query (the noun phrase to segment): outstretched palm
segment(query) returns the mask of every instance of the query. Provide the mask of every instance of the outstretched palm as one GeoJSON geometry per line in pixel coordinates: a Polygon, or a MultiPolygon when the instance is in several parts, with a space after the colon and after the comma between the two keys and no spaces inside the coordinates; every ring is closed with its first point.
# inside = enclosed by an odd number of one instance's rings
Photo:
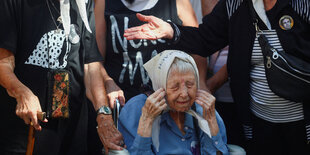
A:
{"type": "Polygon", "coordinates": [[[152,16],[145,16],[141,14],[138,13],[137,16],[138,19],[144,22],[148,22],[147,23],[140,26],[133,27],[126,30],[125,29],[124,38],[125,36],[127,40],[142,39],[154,40],[162,38],[166,38],[171,39],[173,36],[173,30],[170,25],[170,24],[156,17],[152,16]]]}

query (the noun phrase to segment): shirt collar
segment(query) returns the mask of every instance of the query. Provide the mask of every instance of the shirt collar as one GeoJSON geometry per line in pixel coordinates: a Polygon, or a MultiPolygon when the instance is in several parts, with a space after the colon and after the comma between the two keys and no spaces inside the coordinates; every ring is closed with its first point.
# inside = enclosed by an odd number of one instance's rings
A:
{"type": "MultiPolygon", "coordinates": [[[[170,115],[169,112],[165,112],[167,113],[163,113],[161,117],[161,122],[159,123],[168,123],[166,124],[170,127],[172,127],[174,123],[173,121],[174,121],[170,115]]],[[[189,115],[191,114],[185,113],[185,118],[184,127],[187,127],[191,129],[195,129],[194,128],[193,116],[189,115]]]]}

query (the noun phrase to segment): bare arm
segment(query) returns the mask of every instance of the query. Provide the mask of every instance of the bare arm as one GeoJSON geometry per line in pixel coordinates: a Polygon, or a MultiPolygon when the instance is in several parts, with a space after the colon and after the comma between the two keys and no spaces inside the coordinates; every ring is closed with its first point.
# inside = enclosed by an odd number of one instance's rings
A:
{"type": "Polygon", "coordinates": [[[204,119],[208,122],[211,133],[212,136],[216,136],[219,131],[219,127],[216,119],[215,104],[215,97],[209,93],[203,90],[198,90],[195,102],[203,107],[203,115],[204,119]]]}
{"type": "Polygon", "coordinates": [[[104,13],[105,15],[105,0],[95,0],[95,4],[94,13],[95,17],[96,35],[96,39],[99,50],[101,54],[104,58],[105,60],[106,52],[106,23],[104,13]]]}
{"type": "Polygon", "coordinates": [[[213,9],[219,0],[201,0],[202,14],[203,16],[207,15],[212,12],[213,9]]]}
{"type": "MultiPolygon", "coordinates": [[[[23,119],[26,124],[30,124],[30,122],[32,122],[34,127],[37,131],[42,129],[38,122],[37,115],[38,112],[42,112],[38,97],[34,95],[32,91],[22,83],[21,82],[16,76],[14,72],[15,64],[15,58],[13,54],[9,51],[5,49],[0,48],[0,83],[7,91],[10,96],[15,98],[17,102],[16,109],[16,115],[23,119]]],[[[47,122],[47,119],[43,121],[47,122]]]]}
{"type": "Polygon", "coordinates": [[[182,20],[183,23],[182,24],[183,26],[187,26],[198,27],[198,22],[195,13],[189,0],[176,0],[177,8],[178,17],[182,20]]]}
{"type": "MultiPolygon", "coordinates": [[[[84,67],[84,73],[85,73],[84,77],[86,89],[86,93],[87,97],[91,100],[96,111],[102,106],[109,106],[108,101],[107,103],[106,91],[104,85],[104,81],[101,73],[102,64],[99,62],[92,62],[94,63],[85,64],[84,67]]],[[[120,146],[123,142],[123,138],[121,134],[116,128],[114,125],[113,118],[112,120],[112,115],[108,115],[100,114],[97,117],[98,128],[97,130],[100,138],[104,146],[106,151],[108,152],[108,148],[109,149],[121,150],[123,148],[120,146]]]]}
{"type": "MultiPolygon", "coordinates": [[[[186,26],[198,27],[198,22],[195,13],[189,0],[177,0],[177,9],[179,18],[182,20],[183,24],[181,25],[186,26]]],[[[205,81],[206,83],[207,73],[207,58],[199,56],[200,55],[191,54],[191,55],[194,59],[197,65],[199,72],[199,77],[200,81],[199,82],[200,88],[204,90],[208,90],[205,81]]]]}
{"type": "MultiPolygon", "coordinates": [[[[105,60],[106,54],[106,30],[105,11],[105,0],[96,0],[95,3],[95,12],[94,10],[96,25],[96,39],[99,50],[101,54],[104,58],[105,60]]],[[[125,104],[125,99],[123,91],[119,88],[112,78],[108,75],[104,67],[101,68],[101,73],[103,77],[105,86],[107,93],[110,108],[114,108],[115,101],[117,98],[122,106],[125,104]]]]}
{"type": "Polygon", "coordinates": [[[207,69],[208,65],[207,58],[205,57],[200,56],[195,54],[191,54],[191,55],[194,59],[197,65],[197,66],[199,73],[199,83],[200,89],[202,89],[209,92],[210,91],[208,86],[206,82],[207,80],[207,69]]]}
{"type": "Polygon", "coordinates": [[[161,88],[156,91],[148,97],[142,109],[142,113],[140,117],[138,129],[137,133],[141,136],[144,137],[151,137],[152,133],[152,128],[153,122],[155,119],[167,106],[164,96],[165,96],[165,92],[163,88],[161,88]]]}
{"type": "Polygon", "coordinates": [[[225,64],[219,71],[215,73],[212,77],[208,79],[206,83],[208,88],[209,88],[212,93],[213,93],[219,88],[228,80],[227,65],[225,64]]]}

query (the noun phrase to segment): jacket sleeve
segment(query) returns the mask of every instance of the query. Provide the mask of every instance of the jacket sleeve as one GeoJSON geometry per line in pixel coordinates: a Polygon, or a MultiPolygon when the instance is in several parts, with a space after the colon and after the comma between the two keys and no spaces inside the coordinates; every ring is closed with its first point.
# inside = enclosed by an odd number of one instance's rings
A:
{"type": "Polygon", "coordinates": [[[226,0],[220,0],[211,13],[203,18],[203,23],[199,25],[199,28],[179,26],[177,26],[180,31],[180,38],[175,45],[174,48],[190,53],[197,54],[205,57],[210,55],[215,52],[225,47],[228,43],[228,30],[229,20],[226,7],[226,0]]]}

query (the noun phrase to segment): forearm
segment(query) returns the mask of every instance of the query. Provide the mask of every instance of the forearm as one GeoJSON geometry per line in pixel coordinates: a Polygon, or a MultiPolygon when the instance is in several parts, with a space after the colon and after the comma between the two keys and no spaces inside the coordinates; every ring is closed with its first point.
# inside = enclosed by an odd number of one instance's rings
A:
{"type": "Polygon", "coordinates": [[[214,7],[217,3],[219,0],[201,0],[201,2],[202,12],[203,16],[207,15],[211,13],[214,7]]]}
{"type": "Polygon", "coordinates": [[[207,62],[207,58],[192,54],[191,56],[193,57],[197,65],[199,73],[199,83],[200,89],[202,89],[208,91],[209,91],[206,84],[207,72],[208,63],[207,62]]]}
{"type": "Polygon", "coordinates": [[[137,133],[142,137],[151,137],[152,133],[152,129],[153,121],[155,121],[151,118],[147,117],[147,114],[143,114],[143,111],[139,121],[139,124],[137,133]]]}
{"type": "Polygon", "coordinates": [[[105,60],[106,41],[106,23],[104,13],[105,15],[105,0],[96,0],[95,3],[95,7],[94,11],[96,28],[96,39],[99,51],[105,60]]]}
{"type": "Polygon", "coordinates": [[[87,97],[91,100],[95,109],[96,110],[97,110],[102,106],[108,106],[108,104],[106,94],[106,90],[105,90],[103,77],[101,73],[101,68],[102,66],[100,62],[92,62],[94,63],[87,64],[83,67],[85,67],[85,77],[84,77],[86,89],[86,93],[87,97]]]}
{"type": "Polygon", "coordinates": [[[107,70],[103,67],[101,67],[100,71],[101,69],[101,74],[104,81],[104,83],[108,81],[113,80],[108,74],[106,71],[107,70]]]}
{"type": "Polygon", "coordinates": [[[209,121],[208,122],[211,134],[212,137],[217,135],[219,132],[219,127],[216,119],[214,116],[214,119],[212,119],[209,121]]]}
{"type": "Polygon", "coordinates": [[[223,67],[210,78],[208,79],[206,83],[208,88],[213,92],[213,93],[223,85],[228,79],[227,67],[226,64],[223,67]]]}
{"type": "Polygon", "coordinates": [[[21,82],[16,76],[14,72],[15,64],[15,59],[12,53],[4,49],[0,49],[0,85],[6,89],[9,95],[15,98],[18,98],[25,93],[22,92],[30,92],[31,94],[31,91],[23,84],[21,82]]]}
{"type": "Polygon", "coordinates": [[[194,9],[193,9],[191,4],[189,0],[176,0],[177,8],[177,12],[178,16],[182,21],[182,26],[187,26],[198,27],[198,22],[195,13],[194,9]]]}

